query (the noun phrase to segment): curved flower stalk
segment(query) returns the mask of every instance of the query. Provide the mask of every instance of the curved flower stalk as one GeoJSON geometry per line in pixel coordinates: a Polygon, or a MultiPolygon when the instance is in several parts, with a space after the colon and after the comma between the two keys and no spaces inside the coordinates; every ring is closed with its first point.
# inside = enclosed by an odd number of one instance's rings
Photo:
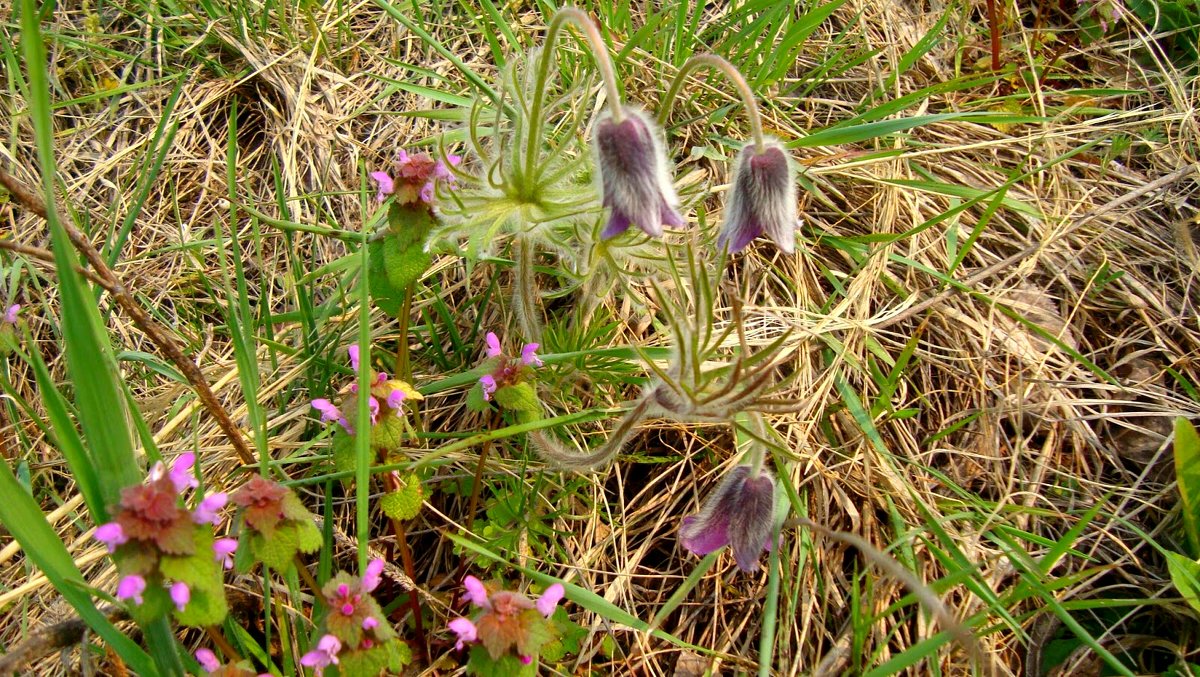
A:
{"type": "Polygon", "coordinates": [[[456,636],[456,651],[468,645],[479,645],[484,652],[471,651],[471,666],[475,671],[490,674],[512,674],[522,666],[535,666],[542,647],[557,638],[559,633],[551,618],[565,593],[564,586],[558,582],[550,585],[536,601],[516,592],[504,590],[492,584],[486,584],[469,574],[464,580],[465,597],[477,611],[472,617],[458,617],[449,622],[448,627],[456,636]],[[487,663],[492,671],[485,672],[482,663],[487,663]],[[505,671],[506,663],[515,663],[510,670],[505,671]]]}
{"type": "Polygon", "coordinates": [[[222,563],[236,548],[236,540],[230,548],[230,539],[217,539],[212,530],[221,522],[220,513],[229,497],[221,492],[194,495],[190,511],[187,506],[186,493],[200,485],[193,472],[196,456],[189,452],[177,456],[169,469],[160,461],[152,467],[145,482],[123,490],[111,522],[98,526],[93,537],[104,544],[116,562],[120,576],[115,597],[128,604],[131,615],[141,623],[172,611],[180,623],[191,626],[206,626],[222,622],[227,611],[222,578],[222,563]]]}
{"type": "Polygon", "coordinates": [[[788,153],[781,143],[764,135],[756,98],[741,73],[726,60],[714,54],[701,54],[689,58],[680,69],[670,87],[662,110],[665,117],[688,74],[700,67],[711,67],[725,75],[738,91],[747,114],[752,135],[752,142],[745,144],[738,154],[731,173],[732,183],[718,240],[719,247],[726,253],[737,253],[762,234],[768,236],[782,252],[790,254],[795,252],[795,232],[799,224],[796,200],[795,170],[788,153]]]}
{"type": "Polygon", "coordinates": [[[656,377],[627,412],[602,446],[584,453],[569,450],[558,440],[544,431],[531,431],[529,435],[538,453],[549,462],[564,469],[585,470],[601,466],[611,461],[632,437],[638,423],[650,416],[662,416],[682,422],[729,422],[737,414],[747,411],[769,412],[791,403],[767,397],[768,390],[778,387],[774,375],[785,357],[780,355],[790,334],[786,333],[752,354],[741,339],[741,353],[730,361],[726,344],[737,331],[740,339],[740,311],[735,304],[733,321],[718,331],[713,313],[717,289],[703,265],[690,258],[687,279],[680,273],[673,258],[669,258],[675,290],[694,289],[696,299],[677,299],[665,293],[655,281],[650,282],[673,338],[674,350],[666,369],[647,359],[647,365],[656,377]]]}

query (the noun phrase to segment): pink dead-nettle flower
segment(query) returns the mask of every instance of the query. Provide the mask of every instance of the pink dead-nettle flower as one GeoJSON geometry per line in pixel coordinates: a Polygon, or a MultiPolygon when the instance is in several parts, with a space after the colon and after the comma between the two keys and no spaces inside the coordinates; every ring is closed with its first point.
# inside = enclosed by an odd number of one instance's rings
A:
{"type": "Polygon", "coordinates": [[[170,586],[169,592],[170,596],[178,611],[183,612],[191,597],[189,586],[183,582],[177,582],[170,586]]]}
{"type": "Polygon", "coordinates": [[[181,493],[188,488],[195,488],[199,486],[199,482],[194,475],[193,470],[196,458],[194,453],[190,452],[185,452],[177,457],[173,463],[168,476],[175,488],[177,493],[181,493]]]}
{"type": "Polygon", "coordinates": [[[478,635],[476,626],[468,618],[457,618],[449,621],[448,628],[456,634],[457,638],[455,646],[455,650],[461,650],[465,644],[473,643],[478,640],[478,635]]]}
{"type": "Polygon", "coordinates": [[[209,524],[216,525],[220,519],[218,512],[225,506],[228,500],[228,495],[224,492],[216,492],[209,495],[202,500],[193,512],[192,517],[193,521],[198,524],[209,524]]]}
{"type": "MultiPolygon", "coordinates": [[[[483,610],[474,619],[462,618],[453,619],[447,627],[457,635],[456,650],[467,644],[480,641],[480,634],[489,639],[485,643],[491,653],[495,650],[506,651],[517,644],[516,638],[524,635],[530,630],[529,623],[542,623],[537,614],[546,619],[551,617],[565,593],[564,585],[557,583],[550,585],[536,601],[532,601],[520,593],[503,590],[490,591],[486,585],[476,577],[468,575],[463,580],[464,596],[473,606],[483,610]],[[531,616],[528,612],[534,609],[538,612],[531,616]]],[[[500,657],[493,653],[493,658],[500,657]]]]}
{"type": "Polygon", "coordinates": [[[317,675],[322,675],[325,667],[339,662],[337,655],[342,647],[340,640],[332,634],[325,634],[318,642],[316,648],[303,655],[300,660],[301,665],[313,668],[317,675]]]}
{"type": "Polygon", "coordinates": [[[498,387],[496,380],[491,374],[482,376],[479,380],[482,387],[483,399],[486,401],[490,401],[492,394],[494,394],[498,387]]]}
{"type": "MultiPolygon", "coordinates": [[[[403,407],[405,402],[411,399],[419,400],[423,397],[408,384],[402,381],[390,378],[387,373],[379,372],[372,375],[369,381],[370,385],[366,403],[370,414],[371,426],[380,422],[385,408],[398,417],[403,417],[403,407]]],[[[311,406],[319,412],[323,423],[334,421],[340,424],[347,434],[354,434],[354,428],[339,406],[324,398],[318,398],[311,401],[311,406]]],[[[351,345],[347,349],[351,365],[356,375],[360,365],[360,348],[356,345],[351,345]]],[[[357,405],[357,399],[350,397],[343,405],[352,411],[357,405]]],[[[348,386],[348,390],[351,395],[358,395],[358,385],[356,381],[348,386]]]]}
{"type": "Polygon", "coordinates": [[[419,202],[432,206],[435,197],[436,187],[439,183],[451,189],[457,188],[456,178],[450,167],[459,165],[462,160],[461,156],[451,154],[446,156],[445,161],[435,159],[427,153],[410,154],[403,149],[399,149],[392,173],[377,171],[370,174],[378,189],[376,200],[382,202],[389,196],[393,196],[399,204],[413,204],[419,202]]]}
{"type": "Polygon", "coordinates": [[[361,578],[362,586],[363,590],[369,593],[374,591],[379,585],[381,581],[381,575],[385,567],[385,563],[383,559],[376,558],[369,562],[361,578]]]}
{"type": "Polygon", "coordinates": [[[380,622],[375,618],[371,616],[367,616],[362,620],[361,626],[364,631],[368,631],[378,626],[380,622]]]}
{"type": "Polygon", "coordinates": [[[110,554],[114,552],[121,545],[127,542],[128,539],[119,523],[115,522],[109,522],[96,528],[94,538],[106,545],[107,549],[110,554]]]}
{"type": "Polygon", "coordinates": [[[119,581],[116,594],[116,598],[123,601],[131,600],[137,605],[141,605],[144,601],[142,594],[146,589],[146,580],[140,575],[132,574],[124,577],[119,581]]]}
{"type": "Polygon", "coordinates": [[[522,367],[541,367],[544,363],[536,353],[540,345],[536,343],[527,343],[522,347],[520,360],[515,360],[504,354],[500,340],[494,332],[488,332],[485,337],[485,358],[496,360],[495,367],[491,373],[481,376],[479,380],[484,400],[489,402],[493,394],[500,388],[518,383],[530,372],[526,370],[522,374],[522,367]]]}
{"type": "Polygon", "coordinates": [[[215,541],[213,545],[214,556],[215,560],[222,563],[225,569],[232,569],[234,565],[233,556],[238,546],[238,541],[233,538],[222,538],[215,541]]]}
{"type": "Polygon", "coordinates": [[[776,520],[776,479],[768,472],[762,469],[756,476],[752,476],[750,467],[742,464],[728,474],[704,503],[699,514],[685,517],[681,522],[680,539],[685,549],[702,556],[729,545],[732,549],[739,569],[748,572],[756,571],[762,550],[771,548],[772,531],[776,520]]]}
{"type": "Polygon", "coordinates": [[[13,304],[7,308],[2,318],[2,322],[13,325],[17,324],[18,316],[21,306],[18,304],[13,304]]]}
{"type": "Polygon", "coordinates": [[[194,655],[201,668],[210,673],[218,671],[221,667],[221,663],[217,658],[214,652],[206,648],[201,648],[196,650],[194,655]]]}

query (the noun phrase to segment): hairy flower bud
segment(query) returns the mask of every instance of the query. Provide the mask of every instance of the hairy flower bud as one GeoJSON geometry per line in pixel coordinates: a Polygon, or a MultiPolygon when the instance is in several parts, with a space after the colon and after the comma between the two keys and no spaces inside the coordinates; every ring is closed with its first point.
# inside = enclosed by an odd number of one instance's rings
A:
{"type": "Polygon", "coordinates": [[[594,128],[594,143],[599,166],[604,206],[610,209],[610,217],[601,234],[602,239],[609,239],[624,232],[632,223],[652,237],[661,237],[663,225],[681,226],[685,223],[676,210],[679,203],[667,169],[665,153],[658,129],[653,121],[641,111],[626,107],[624,111],[624,119],[617,123],[607,112],[599,118],[594,128]]]}
{"type": "Polygon", "coordinates": [[[752,477],[750,466],[741,465],[730,472],[707,499],[698,515],[684,517],[680,530],[680,537],[683,547],[697,555],[706,555],[727,545],[731,546],[739,569],[749,572],[756,570],[761,551],[771,548],[771,538],[776,516],[776,484],[773,476],[764,470],[752,477]]]}
{"type": "Polygon", "coordinates": [[[747,144],[740,152],[735,164],[729,200],[726,205],[724,221],[718,239],[719,245],[729,253],[739,252],[760,235],[766,235],[785,253],[793,253],[795,249],[795,232],[798,222],[794,174],[786,150],[778,141],[768,140],[761,154],[753,143],[747,144]]]}

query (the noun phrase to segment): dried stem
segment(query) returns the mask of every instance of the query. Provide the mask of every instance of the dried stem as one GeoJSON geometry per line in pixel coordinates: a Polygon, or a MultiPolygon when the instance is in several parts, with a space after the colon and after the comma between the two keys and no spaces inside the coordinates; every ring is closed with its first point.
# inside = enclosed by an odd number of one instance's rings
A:
{"type": "MultiPolygon", "coordinates": [[[[179,346],[166,330],[153,319],[130,294],[122,280],[106,263],[100,253],[83,232],[68,220],[63,220],[63,226],[72,243],[91,265],[93,273],[87,276],[108,292],[112,298],[167,359],[175,365],[192,386],[204,406],[216,421],[237,452],[242,461],[247,464],[255,463],[254,456],[241,432],[216,397],[198,366],[184,354],[179,346]]],[[[25,208],[45,219],[47,215],[47,206],[12,176],[0,168],[0,181],[25,208]]],[[[16,252],[15,247],[5,247],[16,252]]]]}

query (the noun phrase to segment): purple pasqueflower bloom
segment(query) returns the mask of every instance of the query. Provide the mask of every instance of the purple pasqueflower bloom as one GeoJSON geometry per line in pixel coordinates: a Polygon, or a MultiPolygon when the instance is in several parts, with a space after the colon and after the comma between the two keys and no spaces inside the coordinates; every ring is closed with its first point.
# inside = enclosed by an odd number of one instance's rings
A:
{"type": "Polygon", "coordinates": [[[376,589],[381,581],[381,575],[385,566],[384,560],[380,558],[376,558],[369,562],[362,576],[361,583],[363,590],[369,593],[376,589]]]}
{"type": "Polygon", "coordinates": [[[301,665],[313,668],[316,674],[321,675],[325,667],[339,662],[337,655],[342,646],[340,640],[332,634],[325,634],[318,642],[316,648],[303,655],[300,660],[301,665]]]}
{"type": "Polygon", "coordinates": [[[7,308],[3,316],[2,322],[15,325],[18,320],[18,316],[21,306],[18,304],[13,304],[7,308]]]}
{"type": "Polygon", "coordinates": [[[222,563],[225,569],[232,569],[234,564],[233,559],[233,554],[236,550],[238,546],[238,541],[233,538],[222,538],[214,541],[213,548],[215,560],[222,563]]]}
{"type": "Polygon", "coordinates": [[[495,379],[492,375],[485,375],[480,377],[479,381],[482,388],[483,397],[485,401],[490,401],[492,395],[497,390],[498,385],[495,379]]]}
{"type": "Polygon", "coordinates": [[[123,601],[127,600],[131,600],[137,605],[141,605],[144,601],[142,595],[146,588],[146,581],[141,575],[132,574],[124,577],[119,581],[116,594],[116,598],[123,601]]]}
{"type": "Polygon", "coordinates": [[[477,629],[473,622],[466,618],[457,618],[452,620],[448,624],[448,628],[457,635],[457,640],[455,646],[455,650],[461,650],[465,644],[476,642],[478,638],[477,629]]]}
{"type": "Polygon", "coordinates": [[[537,609],[542,615],[548,619],[552,616],[559,602],[565,596],[565,590],[563,585],[559,583],[554,583],[546,589],[540,597],[536,600],[535,605],[537,609]]]}
{"type": "Polygon", "coordinates": [[[685,222],[677,211],[679,201],[666,166],[666,156],[657,126],[647,115],[635,108],[625,107],[622,121],[615,121],[609,113],[604,113],[597,121],[593,132],[602,190],[603,205],[610,209],[610,216],[601,233],[601,239],[608,239],[623,233],[633,223],[651,237],[661,237],[663,225],[682,226],[685,222]]]}
{"type": "Polygon", "coordinates": [[[228,495],[224,492],[216,492],[209,495],[202,500],[193,512],[192,517],[193,521],[198,524],[209,524],[216,525],[219,521],[218,511],[225,506],[228,500],[228,495]]]}
{"type": "Polygon", "coordinates": [[[776,519],[776,484],[773,476],[763,469],[752,478],[750,466],[740,465],[732,470],[705,501],[699,514],[686,516],[681,522],[680,537],[683,548],[702,556],[731,545],[738,568],[747,572],[756,570],[759,557],[763,550],[771,547],[772,532],[776,519]]]}
{"type": "Polygon", "coordinates": [[[181,581],[175,583],[170,587],[169,592],[170,596],[178,611],[182,612],[190,600],[190,589],[186,583],[181,581]]]}
{"type": "Polygon", "coordinates": [[[383,202],[389,194],[390,196],[394,191],[394,180],[387,172],[377,171],[369,174],[369,177],[376,183],[378,191],[376,197],[376,202],[383,202]]]}
{"type": "Polygon", "coordinates": [[[105,544],[109,553],[113,553],[119,546],[127,542],[128,538],[120,524],[117,522],[110,522],[97,527],[93,535],[95,539],[105,544]]]}
{"type": "Polygon", "coordinates": [[[177,457],[173,463],[168,475],[177,493],[181,493],[189,487],[194,488],[199,487],[199,482],[195,477],[192,471],[196,458],[194,453],[190,452],[185,452],[177,457]]]}
{"type": "Polygon", "coordinates": [[[490,609],[491,605],[488,593],[484,584],[477,578],[471,575],[464,577],[463,585],[466,591],[466,599],[476,606],[483,608],[490,609]]]}
{"type": "Polygon", "coordinates": [[[718,241],[719,246],[730,254],[740,251],[759,235],[766,235],[786,254],[795,252],[795,232],[798,226],[795,178],[788,155],[782,144],[774,140],[766,140],[764,150],[760,154],[754,143],[748,143],[739,153],[733,172],[732,184],[718,241]]]}
{"type": "Polygon", "coordinates": [[[221,667],[221,663],[217,658],[214,652],[206,648],[200,648],[193,654],[196,660],[205,671],[210,673],[218,671],[221,667]]]}
{"type": "Polygon", "coordinates": [[[498,336],[493,332],[488,332],[485,337],[485,345],[486,343],[485,354],[487,358],[496,357],[501,355],[503,351],[498,336]]]}
{"type": "Polygon", "coordinates": [[[543,362],[536,353],[539,347],[539,343],[528,343],[523,346],[521,354],[521,360],[525,365],[537,367],[543,366],[543,362]]]}

